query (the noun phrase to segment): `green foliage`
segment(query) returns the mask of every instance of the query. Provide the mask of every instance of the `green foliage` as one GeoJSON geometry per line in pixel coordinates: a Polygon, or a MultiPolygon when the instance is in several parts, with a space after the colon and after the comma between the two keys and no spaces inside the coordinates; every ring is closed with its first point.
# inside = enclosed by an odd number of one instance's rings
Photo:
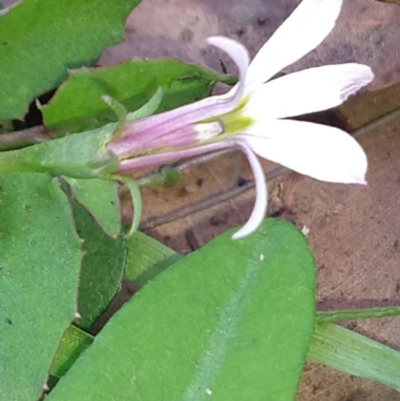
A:
{"type": "MultiPolygon", "coordinates": [[[[128,239],[128,251],[126,265],[125,278],[134,281],[139,285],[143,285],[150,279],[154,277],[181,258],[179,254],[150,237],[138,231],[133,236],[128,239]]],[[[81,354],[93,341],[93,337],[72,324],[64,334],[61,343],[51,370],[51,375],[61,378],[78,358],[81,354]]],[[[110,273],[102,277],[97,277],[103,285],[114,278],[110,273]]],[[[90,293],[82,295],[85,297],[90,296],[90,293]]],[[[90,285],[85,290],[91,291],[90,285]]],[[[119,276],[119,270],[115,273],[119,276]]],[[[118,254],[114,256],[118,259],[118,254]]],[[[98,283],[93,284],[98,287],[98,283]]],[[[95,279],[95,270],[93,276],[95,279]]],[[[74,217],[78,217],[76,213],[74,217]]]]}
{"type": "Polygon", "coordinates": [[[0,390],[0,399],[10,401],[29,401],[38,399],[45,383],[55,353],[64,331],[69,325],[77,311],[77,301],[78,281],[83,253],[81,249],[79,238],[75,230],[69,203],[66,197],[59,187],[58,182],[46,174],[31,174],[18,173],[0,175],[0,255],[0,390]]]}
{"type": "Polygon", "coordinates": [[[126,241],[123,234],[114,239],[105,234],[83,207],[72,201],[72,208],[79,236],[84,240],[83,247],[85,254],[83,259],[79,285],[78,308],[81,318],[77,321],[77,325],[83,329],[89,329],[92,325],[106,309],[120,288],[125,268],[126,250],[126,241]]]}
{"type": "Polygon", "coordinates": [[[381,307],[361,309],[351,310],[339,310],[318,312],[317,317],[318,322],[335,322],[339,321],[352,320],[374,318],[384,317],[399,316],[400,314],[400,306],[395,307],[381,307]]]}
{"type": "Polygon", "coordinates": [[[60,378],[64,375],[77,359],[91,344],[94,338],[89,334],[85,332],[73,325],[70,325],[66,330],[62,339],[51,369],[50,374],[55,377],[60,378]]]}
{"type": "Polygon", "coordinates": [[[21,149],[3,152],[0,152],[0,172],[15,171],[40,172],[48,172],[53,174],[62,175],[74,178],[84,178],[109,177],[110,173],[114,172],[118,166],[118,159],[107,150],[106,145],[113,136],[117,124],[109,124],[105,126],[91,131],[69,135],[65,137],[21,149]]]}
{"type": "Polygon", "coordinates": [[[118,194],[118,187],[116,182],[97,179],[77,179],[65,177],[64,179],[68,182],[75,200],[87,209],[106,234],[114,238],[118,236],[121,230],[120,204],[118,194]]]}
{"type": "Polygon", "coordinates": [[[90,347],[62,379],[49,396],[50,401],[71,400],[108,400],[118,397],[120,401],[133,399],[156,400],[162,399],[203,400],[212,394],[214,400],[262,399],[266,397],[277,400],[290,400],[294,398],[313,328],[315,272],[313,259],[301,234],[290,224],[276,220],[268,220],[256,234],[233,243],[230,231],[212,241],[202,249],[184,258],[150,282],[109,322],[90,347]]]}
{"type": "Polygon", "coordinates": [[[0,75],[2,79],[0,102],[0,120],[5,119],[21,118],[27,110],[28,104],[37,96],[59,85],[66,76],[68,69],[74,68],[93,63],[103,49],[122,40],[123,36],[123,24],[129,12],[138,4],[140,0],[72,0],[65,1],[55,0],[25,0],[8,11],[5,15],[0,18],[0,75]]]}
{"type": "MultiPolygon", "coordinates": [[[[349,319],[397,315],[400,307],[350,311],[315,312],[314,298],[315,278],[314,260],[303,237],[291,224],[278,220],[269,219],[250,237],[233,242],[229,231],[185,258],[138,231],[127,241],[121,229],[117,183],[103,179],[117,179],[126,183],[133,197],[135,210],[133,229],[139,225],[141,207],[139,185],[169,185],[179,180],[179,170],[167,166],[135,183],[128,177],[115,176],[119,161],[105,146],[128,121],[172,109],[208,96],[215,82],[234,84],[234,79],[173,60],[144,61],[135,59],[116,67],[72,70],[49,104],[42,108],[45,126],[55,134],[72,134],[48,142],[0,154],[0,401],[37,401],[41,396],[49,373],[61,379],[49,396],[50,401],[154,400],[171,399],[184,401],[217,400],[294,400],[305,357],[350,374],[382,382],[400,391],[400,353],[330,322],[349,319]],[[119,290],[124,275],[144,287],[105,327],[95,339],[86,332],[106,309],[119,290]],[[63,176],[65,193],[60,188],[60,179],[53,176],[63,176]]],[[[35,97],[61,84],[70,69],[94,64],[102,49],[122,40],[124,19],[141,0],[25,0],[0,16],[0,72],[3,78],[0,100],[1,132],[14,129],[10,119],[21,118],[35,97]]],[[[13,150],[48,138],[39,126],[37,131],[21,132],[20,138],[7,134],[6,146],[13,150]]]]}
{"type": "Polygon", "coordinates": [[[400,392],[400,353],[384,345],[332,323],[318,323],[315,330],[307,357],[311,360],[322,363],[330,367],[347,373],[356,376],[378,381],[388,385],[400,392]]]}
{"type": "Polygon", "coordinates": [[[42,109],[45,123],[48,128],[72,132],[87,130],[116,120],[115,114],[110,109],[101,99],[101,95],[107,95],[124,104],[129,111],[137,110],[149,100],[160,86],[163,90],[163,98],[158,112],[175,108],[205,97],[210,94],[214,82],[234,83],[234,79],[216,74],[194,65],[189,65],[173,60],[134,60],[114,67],[78,70],[71,72],[69,78],[60,88],[49,104],[42,109]]]}
{"type": "Polygon", "coordinates": [[[125,277],[141,286],[145,284],[164,270],[181,258],[181,255],[145,234],[138,231],[128,239],[128,252],[125,277]]]}

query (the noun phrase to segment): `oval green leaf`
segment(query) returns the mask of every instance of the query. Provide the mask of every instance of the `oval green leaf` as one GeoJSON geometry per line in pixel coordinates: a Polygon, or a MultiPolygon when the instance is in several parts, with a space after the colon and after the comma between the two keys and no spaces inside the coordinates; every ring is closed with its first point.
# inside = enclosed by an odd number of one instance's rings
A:
{"type": "Polygon", "coordinates": [[[141,0],[70,0],[66,1],[54,0],[25,0],[14,7],[10,8],[6,14],[0,17],[0,76],[5,77],[2,81],[0,95],[0,120],[21,118],[27,110],[28,104],[37,96],[59,85],[66,76],[68,69],[74,68],[93,63],[103,49],[112,45],[122,40],[124,31],[123,26],[125,19],[130,12],[141,0]]]}
{"type": "Polygon", "coordinates": [[[74,228],[73,219],[68,200],[56,181],[46,174],[15,173],[0,175],[0,328],[0,399],[10,401],[33,401],[38,399],[42,392],[53,359],[64,331],[73,319],[77,309],[77,295],[82,253],[79,238],[74,228]]]}
{"type": "Polygon", "coordinates": [[[125,401],[136,399],[146,401],[167,399],[183,401],[218,400],[224,401],[269,399],[279,401],[294,400],[297,387],[313,330],[315,314],[314,303],[315,269],[313,258],[303,236],[289,223],[272,219],[266,221],[258,231],[247,238],[233,242],[229,232],[212,241],[200,250],[182,259],[147,284],[106,326],[92,344],[50,394],[49,401],[77,400],[100,401],[114,399],[125,401]]]}
{"type": "Polygon", "coordinates": [[[201,67],[193,65],[187,65],[178,61],[165,59],[148,61],[136,59],[113,67],[77,70],[71,72],[69,78],[59,89],[51,102],[42,109],[45,125],[50,129],[59,129],[63,131],[76,132],[94,128],[116,120],[115,114],[101,99],[101,95],[108,95],[117,101],[123,103],[129,111],[137,110],[151,98],[160,86],[163,90],[163,98],[158,112],[172,109],[205,97],[209,95],[215,82],[235,83],[235,78],[218,75],[201,67]]]}

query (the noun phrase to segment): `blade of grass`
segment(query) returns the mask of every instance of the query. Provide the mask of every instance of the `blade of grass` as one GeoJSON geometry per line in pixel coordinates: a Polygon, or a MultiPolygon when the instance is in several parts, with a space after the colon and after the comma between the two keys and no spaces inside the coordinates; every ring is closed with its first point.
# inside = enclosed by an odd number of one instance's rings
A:
{"type": "Polygon", "coordinates": [[[330,323],[316,323],[315,330],[310,345],[307,357],[309,360],[320,363],[337,370],[356,376],[380,382],[400,391],[400,353],[384,345],[337,325],[330,323]]]}

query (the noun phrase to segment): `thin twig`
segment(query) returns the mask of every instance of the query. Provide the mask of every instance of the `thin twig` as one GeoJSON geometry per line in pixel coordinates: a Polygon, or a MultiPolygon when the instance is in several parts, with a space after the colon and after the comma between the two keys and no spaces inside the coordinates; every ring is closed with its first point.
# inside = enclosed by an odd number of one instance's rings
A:
{"type": "Polygon", "coordinates": [[[179,171],[189,168],[195,165],[204,163],[215,159],[221,156],[237,151],[236,149],[232,149],[228,148],[230,149],[224,149],[200,155],[187,159],[182,160],[177,162],[178,163],[173,164],[173,167],[177,169],[179,171]]]}
{"type": "Polygon", "coordinates": [[[400,117],[400,108],[396,108],[396,109],[384,114],[369,122],[363,125],[352,132],[352,135],[357,138],[370,133],[400,117]]]}
{"type": "MultiPolygon", "coordinates": [[[[191,204],[164,214],[159,216],[151,217],[140,224],[139,229],[144,230],[153,228],[170,222],[216,205],[227,200],[235,197],[255,187],[254,181],[248,181],[240,186],[235,186],[223,192],[218,193],[191,204]]],[[[266,174],[266,180],[268,181],[279,176],[289,170],[284,167],[278,167],[266,174]]]]}
{"type": "Polygon", "coordinates": [[[20,131],[5,133],[0,135],[0,151],[4,151],[8,150],[17,149],[31,145],[42,143],[50,140],[55,139],[49,134],[45,133],[43,126],[38,126],[32,128],[20,131]]]}
{"type": "Polygon", "coordinates": [[[199,201],[164,214],[163,215],[150,218],[140,224],[139,229],[142,230],[150,229],[167,223],[213,206],[231,198],[239,195],[253,188],[254,188],[254,181],[247,181],[244,185],[237,187],[237,186],[226,191],[210,196],[199,201]]]}

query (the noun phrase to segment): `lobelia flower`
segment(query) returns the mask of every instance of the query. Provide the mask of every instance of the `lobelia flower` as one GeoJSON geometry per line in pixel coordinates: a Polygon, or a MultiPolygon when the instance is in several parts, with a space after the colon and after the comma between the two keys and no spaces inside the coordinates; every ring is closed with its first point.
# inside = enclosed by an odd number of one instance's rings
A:
{"type": "Polygon", "coordinates": [[[210,37],[207,42],[225,51],[236,63],[239,70],[239,81],[228,93],[207,98],[171,111],[137,120],[126,125],[121,136],[108,144],[108,149],[120,158],[119,173],[126,173],[178,159],[225,148],[240,148],[248,158],[254,174],[257,194],[254,208],[248,221],[232,238],[242,238],[258,228],[265,215],[267,203],[267,190],[263,171],[255,154],[319,180],[331,182],[364,184],[367,167],[366,155],[356,140],[342,130],[309,122],[290,120],[285,118],[328,109],[339,105],[361,88],[372,81],[373,74],[368,66],[352,63],[311,68],[270,80],[273,76],[317,47],[331,31],[341,10],[342,0],[304,0],[264,45],[250,64],[247,50],[236,41],[223,37],[210,37]]]}

